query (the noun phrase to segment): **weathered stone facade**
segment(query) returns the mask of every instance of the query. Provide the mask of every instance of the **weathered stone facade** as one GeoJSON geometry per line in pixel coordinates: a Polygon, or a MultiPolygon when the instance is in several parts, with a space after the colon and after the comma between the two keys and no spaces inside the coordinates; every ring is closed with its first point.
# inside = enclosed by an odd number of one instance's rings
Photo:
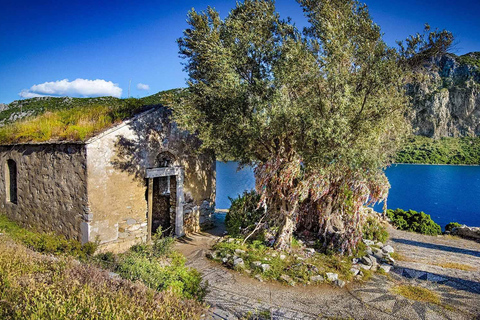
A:
{"type": "Polygon", "coordinates": [[[154,229],[152,219],[149,220],[149,195],[156,189],[167,202],[158,206],[158,214],[164,210],[166,216],[160,220],[170,225],[170,233],[180,235],[186,232],[199,231],[201,225],[211,223],[214,211],[215,189],[215,160],[212,153],[197,154],[200,142],[196,137],[181,130],[170,120],[171,112],[167,108],[157,107],[141,114],[82,143],[59,144],[29,144],[0,147],[0,157],[5,166],[0,176],[4,210],[9,216],[23,224],[46,231],[55,231],[84,242],[99,240],[102,250],[124,251],[132,245],[149,239],[154,229]],[[8,185],[7,162],[10,158],[17,163],[18,178],[18,204],[9,203],[7,193],[8,185]],[[147,179],[147,171],[156,173],[156,169],[169,173],[162,181],[169,180],[169,188],[148,188],[153,179],[147,179]]]}
{"type": "Polygon", "coordinates": [[[81,239],[81,222],[88,218],[87,183],[87,164],[85,148],[83,144],[64,143],[60,144],[47,144],[0,146],[0,160],[2,164],[2,170],[0,170],[0,180],[1,210],[7,214],[10,218],[26,226],[42,231],[55,231],[70,238],[81,239]],[[6,164],[9,159],[16,162],[16,184],[17,202],[13,203],[7,199],[7,171],[6,164]]]}

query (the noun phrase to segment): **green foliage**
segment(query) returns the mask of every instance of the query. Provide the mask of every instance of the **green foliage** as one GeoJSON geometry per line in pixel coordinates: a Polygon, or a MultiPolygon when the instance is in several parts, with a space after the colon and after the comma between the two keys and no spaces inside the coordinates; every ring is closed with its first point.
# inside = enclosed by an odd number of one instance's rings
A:
{"type": "Polygon", "coordinates": [[[139,244],[131,247],[130,251],[119,256],[117,260],[110,268],[124,278],[132,280],[139,280],[149,287],[158,291],[168,290],[178,295],[189,299],[194,298],[201,300],[205,294],[205,288],[201,283],[202,279],[200,273],[196,270],[185,266],[186,261],[184,257],[173,250],[174,239],[171,237],[162,237],[162,232],[160,228],[153,238],[153,244],[139,244]]]}
{"type": "Polygon", "coordinates": [[[67,240],[63,236],[33,232],[20,227],[15,223],[11,221],[4,215],[0,215],[0,232],[8,234],[13,239],[38,252],[51,254],[68,255],[87,261],[97,262],[101,266],[109,269],[120,274],[123,278],[133,280],[140,280],[152,289],[160,291],[168,290],[184,298],[195,298],[201,300],[205,293],[205,289],[201,282],[201,276],[199,272],[185,266],[185,257],[173,251],[174,238],[170,237],[161,238],[161,229],[153,238],[153,245],[139,244],[132,247],[130,251],[117,257],[112,252],[101,253],[92,257],[99,244],[89,243],[82,245],[77,240],[67,240]]]}
{"type": "Polygon", "coordinates": [[[457,61],[462,64],[466,65],[473,66],[480,70],[480,52],[473,52],[457,57],[457,61]]]}
{"type": "Polygon", "coordinates": [[[170,255],[171,262],[167,264],[161,259],[132,252],[119,257],[118,267],[114,270],[123,278],[135,281],[140,281],[150,288],[159,291],[168,290],[180,296],[187,298],[196,298],[200,300],[205,296],[205,289],[201,284],[201,276],[199,272],[194,269],[189,268],[184,265],[185,261],[183,257],[177,254],[170,255]]]}
{"type": "Polygon", "coordinates": [[[462,224],[460,224],[456,222],[452,222],[448,223],[445,227],[445,231],[451,232],[454,228],[462,227],[462,224]]]}
{"type": "Polygon", "coordinates": [[[459,138],[447,137],[436,139],[420,136],[412,136],[398,153],[395,162],[400,163],[439,164],[463,164],[476,165],[480,164],[480,137],[463,137],[459,138]]]}
{"type": "Polygon", "coordinates": [[[31,231],[21,227],[17,224],[9,219],[4,215],[0,213],[0,231],[8,234],[12,238],[22,243],[33,250],[44,253],[55,254],[63,254],[72,256],[83,259],[93,255],[99,244],[89,242],[82,245],[79,241],[71,239],[67,239],[63,236],[51,233],[42,233],[31,231]]]}
{"type": "Polygon", "coordinates": [[[119,99],[111,97],[89,98],[58,98],[46,97],[15,101],[10,104],[6,110],[0,112],[0,121],[4,121],[6,125],[0,128],[0,144],[4,144],[58,140],[84,141],[98,133],[146,109],[152,105],[165,104],[169,98],[177,95],[181,96],[181,91],[173,89],[139,99],[132,98],[124,99],[119,99]]]}
{"type": "MultiPolygon", "coordinates": [[[[420,52],[423,58],[442,50],[445,37],[452,34],[435,32],[428,33],[428,42],[420,36],[416,42],[408,42],[407,50],[414,45],[413,51],[403,53],[384,44],[379,26],[373,22],[366,6],[357,1],[329,0],[299,0],[310,26],[302,34],[290,20],[282,20],[276,11],[274,0],[248,0],[238,3],[223,21],[215,9],[210,7],[203,12],[189,11],[188,18],[189,27],[178,41],[180,53],[186,60],[185,68],[189,76],[188,94],[175,101],[175,116],[180,125],[192,132],[198,132],[204,148],[213,148],[220,159],[236,159],[242,164],[256,164],[256,187],[268,212],[269,220],[280,227],[274,247],[281,249],[289,248],[295,224],[310,221],[304,226],[323,229],[315,234],[326,234],[320,240],[334,250],[351,253],[361,238],[362,229],[358,225],[360,210],[368,198],[373,203],[386,197],[389,186],[382,169],[391,162],[403,140],[410,131],[410,126],[404,117],[409,103],[405,93],[405,86],[411,72],[406,61],[420,52]]],[[[232,224],[232,229],[240,226],[232,224]]]]}
{"type": "Polygon", "coordinates": [[[215,260],[221,263],[223,258],[229,256],[226,266],[233,268],[233,256],[240,256],[244,261],[246,268],[252,271],[248,274],[251,276],[261,275],[262,279],[281,281],[281,275],[287,275],[292,278],[294,282],[306,283],[310,282],[312,276],[319,275],[324,275],[328,272],[333,272],[339,274],[340,279],[351,280],[352,276],[350,271],[351,265],[351,259],[339,255],[325,254],[316,252],[312,255],[306,256],[302,248],[288,252],[278,252],[270,247],[265,246],[261,241],[253,241],[252,243],[242,244],[242,240],[237,238],[230,238],[225,241],[219,242],[211,248],[216,252],[215,260]],[[264,273],[261,268],[253,267],[253,263],[258,261],[271,267],[264,273]],[[234,251],[238,248],[246,252],[240,254],[234,251]],[[303,260],[297,259],[298,256],[305,257],[303,260]],[[280,256],[285,255],[283,260],[280,256]]]}
{"type": "Polygon", "coordinates": [[[231,202],[231,206],[226,215],[225,223],[228,234],[232,236],[237,236],[255,228],[255,223],[258,223],[264,213],[263,208],[258,208],[260,196],[253,190],[251,191],[245,191],[242,195],[235,199],[229,198],[231,202]]]}
{"type": "Polygon", "coordinates": [[[388,238],[388,233],[385,226],[377,219],[374,217],[368,217],[366,222],[363,227],[363,238],[365,239],[382,242],[383,244],[388,238]]]}
{"type": "Polygon", "coordinates": [[[392,210],[387,210],[387,215],[390,219],[393,225],[395,225],[399,230],[404,230],[430,235],[438,235],[442,233],[440,226],[433,221],[429,215],[422,212],[417,212],[412,210],[405,211],[401,209],[392,210]]]}
{"type": "Polygon", "coordinates": [[[113,320],[146,319],[200,319],[206,308],[202,304],[194,300],[182,299],[176,295],[168,292],[159,293],[140,284],[120,279],[113,279],[105,272],[90,265],[74,263],[61,257],[56,261],[33,252],[21,245],[9,241],[4,234],[0,240],[0,318],[5,320],[36,319],[87,319],[98,320],[109,319],[113,320]]]}

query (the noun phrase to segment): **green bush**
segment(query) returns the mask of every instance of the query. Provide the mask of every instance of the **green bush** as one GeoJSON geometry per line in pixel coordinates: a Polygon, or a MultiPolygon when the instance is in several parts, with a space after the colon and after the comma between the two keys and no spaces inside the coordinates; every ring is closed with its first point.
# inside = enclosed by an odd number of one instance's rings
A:
{"type": "Polygon", "coordinates": [[[136,252],[130,252],[121,256],[115,271],[123,278],[135,281],[140,281],[149,287],[157,291],[162,291],[167,290],[175,293],[184,298],[195,298],[199,300],[203,299],[205,292],[205,288],[201,283],[202,279],[200,273],[196,270],[185,266],[185,258],[177,253],[172,253],[168,260],[163,259],[159,259],[153,256],[149,256],[136,252]]]}
{"type": "Polygon", "coordinates": [[[235,199],[229,198],[231,202],[231,205],[225,219],[225,223],[227,231],[231,236],[237,236],[248,231],[253,229],[255,227],[255,223],[258,223],[265,211],[261,208],[257,208],[259,203],[260,197],[254,190],[250,191],[245,191],[242,196],[235,199]]]}
{"type": "Polygon", "coordinates": [[[405,211],[397,208],[396,210],[387,209],[387,215],[390,219],[393,225],[395,225],[398,229],[403,230],[415,232],[428,235],[437,235],[442,233],[440,226],[431,219],[430,215],[412,210],[405,211]]]}
{"type": "Polygon", "coordinates": [[[388,233],[385,226],[380,223],[379,220],[374,217],[368,217],[366,222],[363,227],[363,238],[365,239],[382,242],[383,244],[388,238],[388,233]]]}
{"type": "Polygon", "coordinates": [[[5,232],[13,239],[21,242],[31,249],[39,252],[53,254],[64,254],[83,259],[93,255],[99,245],[96,243],[89,242],[82,245],[79,241],[71,239],[67,239],[63,236],[52,233],[42,233],[28,230],[19,226],[19,225],[9,219],[4,215],[0,213],[0,232],[5,232]]]}
{"type": "Polygon", "coordinates": [[[451,222],[449,223],[445,226],[445,231],[451,232],[454,228],[457,228],[462,226],[463,225],[456,222],[451,222]]]}

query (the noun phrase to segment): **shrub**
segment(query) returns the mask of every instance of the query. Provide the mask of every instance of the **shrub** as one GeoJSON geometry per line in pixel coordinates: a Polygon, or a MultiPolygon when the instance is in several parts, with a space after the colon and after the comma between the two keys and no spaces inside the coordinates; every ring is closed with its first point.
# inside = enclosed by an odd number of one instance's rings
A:
{"type": "Polygon", "coordinates": [[[152,289],[159,291],[167,290],[186,298],[195,298],[199,300],[203,299],[205,293],[205,289],[201,283],[202,279],[200,273],[196,270],[185,266],[185,259],[180,254],[173,254],[169,262],[154,257],[150,257],[134,252],[129,252],[121,257],[116,270],[122,278],[136,281],[140,281],[152,289]]]}
{"type": "Polygon", "coordinates": [[[398,229],[403,230],[415,232],[428,235],[436,235],[441,234],[441,227],[433,221],[429,215],[422,212],[418,212],[411,210],[406,211],[397,208],[396,210],[387,209],[387,214],[391,221],[398,229]]]}
{"type": "Polygon", "coordinates": [[[264,210],[258,207],[260,196],[253,190],[251,191],[245,191],[242,196],[235,199],[229,198],[231,202],[231,205],[225,219],[225,223],[227,231],[230,235],[235,236],[248,232],[248,230],[252,230],[262,217],[264,210]]]}
{"type": "Polygon", "coordinates": [[[388,233],[385,226],[381,224],[379,220],[374,217],[368,217],[366,222],[363,227],[363,238],[365,239],[382,242],[383,244],[388,238],[388,233]]]}
{"type": "Polygon", "coordinates": [[[460,223],[456,222],[451,222],[445,226],[445,231],[451,232],[453,229],[454,228],[460,228],[462,225],[460,223]]]}

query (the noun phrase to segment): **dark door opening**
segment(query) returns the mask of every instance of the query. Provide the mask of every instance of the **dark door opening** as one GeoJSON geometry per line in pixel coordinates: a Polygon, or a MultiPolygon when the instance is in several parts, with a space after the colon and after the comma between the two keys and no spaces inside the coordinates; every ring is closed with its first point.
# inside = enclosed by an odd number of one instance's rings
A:
{"type": "Polygon", "coordinates": [[[174,226],[175,222],[176,196],[176,181],[175,176],[167,176],[163,177],[158,177],[153,179],[152,220],[152,225],[151,234],[155,235],[160,227],[163,235],[168,235],[173,234],[175,230],[174,226]]]}

